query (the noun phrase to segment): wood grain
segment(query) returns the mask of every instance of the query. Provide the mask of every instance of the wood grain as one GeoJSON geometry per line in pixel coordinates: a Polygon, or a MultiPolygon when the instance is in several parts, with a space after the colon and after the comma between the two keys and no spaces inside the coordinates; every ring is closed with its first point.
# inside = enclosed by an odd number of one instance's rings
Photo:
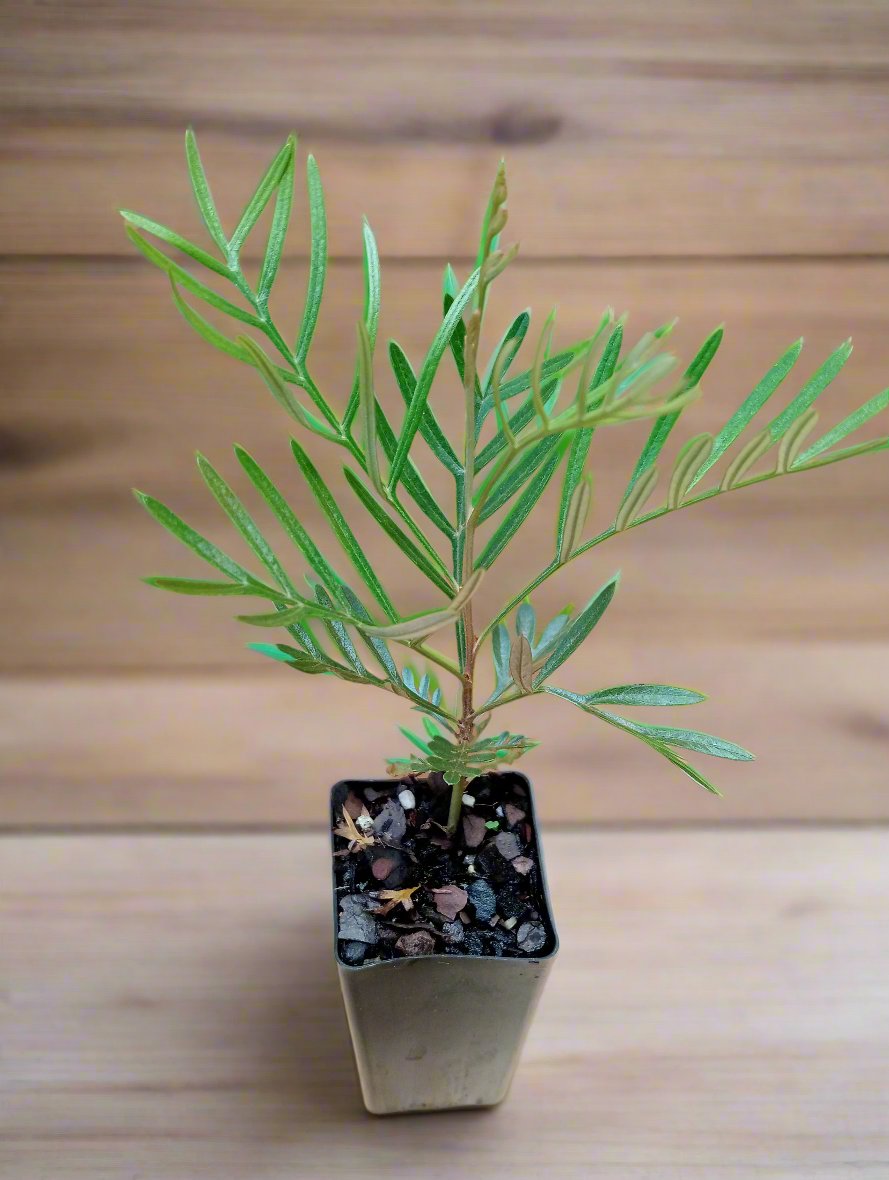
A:
{"type": "MultiPolygon", "coordinates": [[[[328,787],[341,778],[383,775],[386,759],[407,749],[395,726],[410,723],[411,713],[389,694],[306,677],[269,665],[248,676],[210,674],[11,676],[0,683],[0,824],[18,826],[322,824],[328,787]]],[[[710,701],[693,709],[657,710],[657,721],[699,728],[736,740],[757,754],[755,764],[737,764],[690,756],[724,791],[725,799],[714,799],[639,743],[560,701],[536,698],[513,708],[510,726],[544,742],[521,763],[537,786],[539,808],[546,821],[564,823],[684,820],[711,824],[739,820],[889,820],[889,733],[884,706],[889,645],[817,642],[721,643],[675,646],[615,641],[599,637],[573,657],[559,682],[579,691],[644,680],[686,684],[710,694],[710,701]]],[[[634,709],[627,714],[655,721],[653,711],[634,709]]]]}
{"type": "MultiPolygon", "coordinates": [[[[193,336],[171,306],[162,276],[135,263],[100,267],[17,264],[0,271],[10,308],[1,332],[8,393],[0,408],[2,530],[16,572],[0,589],[4,613],[16,619],[0,655],[4,669],[253,667],[228,604],[173,600],[139,582],[144,573],[198,572],[199,564],[132,503],[132,484],[161,497],[226,548],[237,542],[192,465],[196,444],[243,491],[229,445],[239,440],[266,465],[323,543],[318,510],[299,480],[287,447],[289,425],[254,374],[193,336]]],[[[749,637],[889,639],[885,600],[889,555],[880,543],[889,465],[879,455],[730,496],[611,542],[543,587],[537,600],[543,613],[587,597],[615,567],[625,571],[619,604],[608,624],[629,645],[638,644],[642,626],[648,641],[710,642],[749,637]]],[[[885,384],[889,369],[880,307],[889,288],[889,264],[673,264],[524,266],[508,277],[492,313],[496,327],[532,297],[538,310],[559,302],[562,341],[582,337],[606,302],[630,309],[637,334],[679,312],[676,347],[687,358],[723,314],[730,328],[727,341],[677,443],[698,429],[717,430],[770,364],[802,330],[808,340],[793,391],[851,329],[858,344],[852,360],[824,400],[823,422],[829,426],[885,384]]],[[[385,277],[383,333],[396,335],[417,363],[436,327],[437,268],[395,264],[385,277]]],[[[339,406],[351,374],[351,324],[360,300],[360,277],[352,264],[335,268],[317,342],[316,372],[339,406]]],[[[387,571],[396,601],[414,610],[436,605],[438,597],[352,507],[339,473],[340,452],[324,445],[313,452],[323,473],[333,481],[371,556],[387,571]]],[[[597,503],[590,528],[605,527],[642,444],[644,425],[614,430],[596,449],[597,503]]],[[[485,613],[535,571],[552,544],[554,507],[548,500],[530,520],[525,543],[505,551],[498,586],[482,589],[485,613]]],[[[456,428],[460,400],[447,367],[435,400],[448,426],[456,428]]],[[[280,308],[300,304],[303,275],[297,266],[286,274],[280,308]]],[[[394,419],[402,413],[380,360],[377,385],[394,419]]],[[[424,465],[445,507],[452,495],[434,463],[424,465]]]]}
{"type": "Polygon", "coordinates": [[[0,1154],[15,1180],[116,1180],[144,1173],[156,1180],[280,1180],[295,1176],[436,1177],[452,1174],[456,1162],[491,1180],[545,1172],[559,1180],[683,1180],[698,1174],[723,1180],[838,1180],[883,1173],[889,1154],[889,1011],[884,983],[889,957],[889,837],[885,831],[630,833],[548,837],[547,852],[563,949],[544,996],[512,1095],[495,1113],[375,1120],[361,1111],[331,959],[327,853],[321,837],[51,838],[4,840],[2,921],[3,1053],[0,1062],[0,1154]]]}
{"type": "Polygon", "coordinates": [[[192,121],[203,135],[222,208],[231,219],[265,156],[295,127],[320,158],[331,196],[336,249],[354,256],[360,248],[358,217],[366,212],[392,254],[471,257],[478,216],[500,154],[509,155],[515,208],[529,252],[544,255],[871,253],[889,247],[885,216],[889,14],[881,4],[729,1],[716,6],[688,0],[655,10],[644,0],[619,5],[562,0],[547,5],[462,2],[418,8],[407,0],[371,5],[335,0],[322,5],[264,0],[246,10],[217,0],[132,7],[61,0],[36,6],[18,1],[3,6],[2,45],[6,52],[0,106],[13,128],[5,148],[8,184],[0,228],[0,249],[12,253],[123,253],[126,247],[112,210],[144,203],[149,214],[187,225],[190,208],[180,155],[181,130],[192,121]]]}

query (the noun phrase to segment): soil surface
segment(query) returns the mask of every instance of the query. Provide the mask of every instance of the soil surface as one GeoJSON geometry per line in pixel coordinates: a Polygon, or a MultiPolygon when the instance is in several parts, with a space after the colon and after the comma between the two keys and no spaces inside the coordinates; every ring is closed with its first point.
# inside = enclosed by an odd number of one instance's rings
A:
{"type": "Polygon", "coordinates": [[[445,831],[451,790],[440,776],[342,783],[333,791],[334,865],[338,911],[338,952],[343,962],[354,966],[401,957],[434,954],[534,958],[551,952],[555,939],[541,885],[536,834],[527,779],[513,772],[480,776],[469,785],[458,831],[452,840],[445,831]]]}

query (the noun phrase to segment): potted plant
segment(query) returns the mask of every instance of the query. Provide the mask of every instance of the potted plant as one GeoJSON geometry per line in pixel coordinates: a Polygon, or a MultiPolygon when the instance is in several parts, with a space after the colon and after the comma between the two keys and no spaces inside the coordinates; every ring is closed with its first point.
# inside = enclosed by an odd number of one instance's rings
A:
{"type": "Polygon", "coordinates": [[[489,289],[517,252],[499,244],[507,220],[505,175],[501,165],[484,216],[475,269],[461,284],[449,266],[444,275],[442,320],[418,368],[394,340],[385,351],[405,412],[394,422],[376,397],[380,273],[375,237],[364,223],[364,316],[358,324],[354,378],[344,398],[327,397],[312,372],[311,347],[325,283],[327,236],[323,195],[314,158],[306,162],[312,238],[308,285],[298,337],[292,344],[269,308],[291,214],[296,144],[289,138],[271,162],[232,233],[223,229],[191,131],[185,149],[192,187],[212,248],[206,249],[144,216],[124,210],[125,230],[138,250],[168,275],[177,309],[208,343],[255,369],[300,431],[289,443],[298,472],[352,569],[333,564],[254,456],[234,448],[243,474],[296,550],[305,584],[277,554],[235,491],[202,454],[197,461],[203,480],[251,552],[258,572],[232,558],[153,497],[135,493],[148,512],[216,571],[215,578],[150,577],[148,583],[179,594],[258,597],[268,608],[237,617],[253,629],[287,633],[250,647],[300,673],[334,677],[397,695],[418,715],[421,728],[401,730],[412,752],[392,759],[389,779],[340,782],[331,791],[335,950],[366,1106],[377,1113],[496,1104],[508,1087],[536,999],[558,948],[529,781],[509,768],[537,742],[490,723],[505,705],[534,694],[549,694],[643,743],[710,793],[718,789],[685,759],[688,752],[744,761],[753,756],[731,742],[694,730],[633,720],[615,708],[690,705],[703,699],[699,692],[662,684],[566,687],[561,667],[601,621],[619,585],[616,573],[577,611],[567,608],[539,625],[531,598],[547,578],[619,533],[740,488],[888,447],[889,438],[841,445],[889,403],[886,390],[820,436],[814,404],[850,357],[845,341],[755,434],[748,428],[795,369],[801,340],[778,359],[715,437],[699,433],[688,439],[661,479],[663,446],[693,401],[724,335],[717,327],[684,370],[665,349],[672,325],[659,326],[625,348],[625,323],[607,310],[587,339],[555,348],[553,315],[532,344],[530,365],[515,373],[516,358],[529,331],[530,312],[517,314],[482,360],[482,332],[489,289]],[[494,615],[480,619],[475,594],[553,480],[561,484],[553,545],[529,584],[514,590],[494,615]],[[645,442],[619,503],[602,507],[604,529],[586,534],[593,496],[588,457],[594,433],[638,420],[649,421],[645,442]],[[360,535],[376,528],[431,582],[430,598],[406,604],[367,557],[360,535]],[[443,365],[455,364],[465,407],[462,439],[447,438],[429,396],[443,365]],[[309,435],[341,450],[353,525],[303,445],[309,435]],[[419,443],[453,480],[453,505],[442,507],[425,482],[418,459],[419,443]],[[268,206],[270,214],[258,281],[248,282],[240,254],[268,206]],[[448,631],[455,637],[450,650],[437,637],[448,631]],[[218,313],[212,323],[196,304],[218,313]],[[235,320],[237,334],[217,325],[235,320]]]}

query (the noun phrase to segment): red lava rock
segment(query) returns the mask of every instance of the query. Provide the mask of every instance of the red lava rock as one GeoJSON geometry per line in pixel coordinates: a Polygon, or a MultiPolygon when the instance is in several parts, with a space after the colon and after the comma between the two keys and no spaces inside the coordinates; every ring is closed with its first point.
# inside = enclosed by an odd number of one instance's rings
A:
{"type": "Polygon", "coordinates": [[[512,827],[517,824],[526,817],[526,812],[511,803],[504,804],[504,811],[508,826],[512,827]]]}
{"type": "Polygon", "coordinates": [[[393,871],[397,867],[397,863],[394,858],[384,857],[379,857],[372,862],[371,870],[375,879],[379,881],[384,881],[393,871]]]}
{"type": "Polygon", "coordinates": [[[453,922],[466,905],[468,900],[468,892],[456,885],[451,884],[440,888],[431,889],[435,902],[436,910],[450,922],[453,922]]]}
{"type": "Polygon", "coordinates": [[[355,793],[350,790],[343,804],[343,809],[354,821],[364,810],[365,806],[355,793]]]}
{"type": "Polygon", "coordinates": [[[396,948],[405,956],[427,955],[435,952],[435,942],[433,937],[427,930],[418,930],[401,936],[395,943],[396,948]]]}
{"type": "Polygon", "coordinates": [[[483,817],[473,814],[465,814],[462,821],[464,841],[467,847],[472,848],[478,847],[482,842],[486,834],[486,830],[485,821],[483,817]]]}

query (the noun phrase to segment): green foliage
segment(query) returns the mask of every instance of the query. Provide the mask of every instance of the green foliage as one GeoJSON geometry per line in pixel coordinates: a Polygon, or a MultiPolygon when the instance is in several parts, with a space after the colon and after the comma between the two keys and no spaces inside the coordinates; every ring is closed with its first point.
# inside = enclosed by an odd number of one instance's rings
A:
{"type": "MultiPolygon", "coordinates": [[[[344,407],[326,393],[312,375],[312,348],[322,309],[328,260],[328,232],[323,187],[314,157],[305,162],[310,248],[306,299],[289,332],[270,311],[293,217],[296,144],[291,136],[271,160],[230,234],[222,225],[192,130],[185,141],[187,172],[209,242],[204,246],[140,213],[122,210],[126,233],[136,248],[169,279],[174,304],[190,328],[213,347],[257,372],[302,438],[289,440],[304,503],[315,503],[327,540],[318,540],[284,492],[241,446],[234,452],[259,516],[203,454],[196,457],[201,477],[260,573],[255,573],[150,495],[135,493],[145,509],[181,543],[222,577],[154,576],[148,584],[184,596],[253,597],[265,601],[266,611],[236,616],[247,626],[286,631],[290,642],[249,644],[253,650],[304,674],[327,675],[396,694],[421,715],[423,731],[401,730],[415,752],[391,761],[395,773],[440,772],[454,788],[450,824],[456,826],[461,794],[473,776],[513,761],[537,744],[517,734],[482,735],[493,711],[521,698],[550,694],[642,742],[708,791],[719,793],[677,750],[737,761],[753,757],[734,743],[694,730],[633,721],[604,707],[679,707],[701,702],[702,694],[670,685],[636,683],[577,693],[550,683],[602,619],[618,588],[616,574],[577,612],[568,606],[541,627],[530,599],[535,590],[566,565],[621,532],[743,487],[889,448],[889,436],[839,445],[889,408],[889,389],[878,393],[814,441],[820,400],[850,358],[851,343],[842,343],[762,426],[753,422],[792,375],[803,349],[800,339],[779,358],[716,434],[690,434],[665,466],[666,448],[685,411],[702,395],[703,381],[723,340],[722,326],[712,332],[677,379],[674,358],[666,349],[672,322],[628,342],[625,320],[607,309],[585,339],[555,348],[553,315],[531,343],[528,309],[509,318],[483,365],[480,356],[489,287],[516,255],[516,246],[500,246],[507,221],[506,178],[501,165],[486,208],[473,272],[462,285],[448,266],[442,284],[443,310],[418,369],[394,340],[386,344],[389,376],[405,407],[400,422],[389,419],[376,392],[383,375],[378,346],[382,272],[371,226],[362,224],[364,300],[344,407]],[[540,505],[561,470],[553,556],[481,629],[475,619],[479,584],[540,505]],[[600,430],[641,419],[651,423],[619,502],[599,509],[589,458],[600,430]],[[464,427],[460,438],[448,437],[431,397],[447,353],[463,389],[464,427]],[[376,560],[369,538],[374,529],[427,579],[436,599],[406,603],[399,572],[376,560]],[[314,438],[341,451],[348,504],[334,492],[305,442],[314,438]],[[453,485],[453,510],[426,484],[417,441],[453,485]],[[494,683],[483,705],[475,701],[483,669],[478,655],[490,640],[494,683]],[[427,644],[428,635],[448,629],[456,634],[456,656],[427,644]],[[293,552],[277,552],[264,532],[263,518],[271,518],[293,552]],[[255,288],[246,277],[242,256],[260,259],[255,288]],[[608,527],[585,540],[589,520],[602,511],[608,527]],[[334,540],[353,586],[324,550],[334,540]],[[454,693],[444,693],[436,674],[455,678],[454,693]],[[527,367],[514,371],[525,347],[527,367]]],[[[488,574],[486,595],[498,581],[488,574]]]]}

